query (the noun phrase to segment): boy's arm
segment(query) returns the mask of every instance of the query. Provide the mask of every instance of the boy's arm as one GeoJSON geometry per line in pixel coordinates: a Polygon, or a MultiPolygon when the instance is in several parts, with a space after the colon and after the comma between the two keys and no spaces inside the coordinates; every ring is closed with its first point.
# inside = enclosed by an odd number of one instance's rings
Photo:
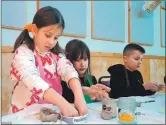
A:
{"type": "Polygon", "coordinates": [[[144,83],[142,75],[138,70],[138,72],[140,76],[140,83],[141,85],[140,86],[142,90],[142,95],[144,96],[148,95],[152,95],[156,93],[157,92],[154,92],[150,90],[145,90],[144,86],[142,85],[147,83],[144,83]]]}

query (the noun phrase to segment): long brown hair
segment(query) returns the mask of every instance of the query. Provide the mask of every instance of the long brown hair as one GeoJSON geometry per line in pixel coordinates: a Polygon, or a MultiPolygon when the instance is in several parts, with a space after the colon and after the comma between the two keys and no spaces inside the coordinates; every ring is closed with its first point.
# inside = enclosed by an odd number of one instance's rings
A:
{"type": "MultiPolygon", "coordinates": [[[[32,24],[35,24],[37,27],[39,29],[43,27],[57,24],[63,28],[64,30],[65,26],[65,23],[63,17],[59,11],[58,9],[57,11],[57,9],[50,6],[45,6],[47,7],[44,7],[38,10],[33,19],[33,20],[32,24]]],[[[15,52],[18,47],[22,44],[24,43],[28,46],[29,50],[30,48],[33,52],[34,48],[34,43],[33,39],[29,36],[29,33],[27,29],[24,29],[20,35],[18,37],[15,42],[13,52],[15,52]]],[[[63,51],[59,45],[58,43],[51,49],[51,53],[52,52],[56,54],[63,53],[63,51]]]]}
{"type": "Polygon", "coordinates": [[[87,45],[82,41],[77,39],[74,39],[70,41],[66,44],[65,51],[67,59],[69,59],[72,64],[74,60],[75,62],[78,58],[83,59],[84,59],[84,56],[87,56],[88,60],[88,67],[85,73],[84,82],[85,85],[87,81],[88,83],[88,78],[86,78],[90,76],[90,80],[92,80],[91,75],[90,60],[90,51],[87,45]]]}

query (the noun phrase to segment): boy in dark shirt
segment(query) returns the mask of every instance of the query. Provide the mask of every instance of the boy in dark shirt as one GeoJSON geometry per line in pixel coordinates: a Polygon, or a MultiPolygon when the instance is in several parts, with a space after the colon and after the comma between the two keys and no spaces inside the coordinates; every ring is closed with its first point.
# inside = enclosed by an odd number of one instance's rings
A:
{"type": "Polygon", "coordinates": [[[110,95],[111,98],[115,98],[131,96],[142,96],[151,95],[158,91],[162,90],[164,87],[165,86],[161,84],[160,86],[156,83],[152,82],[144,83],[141,73],[137,70],[141,67],[143,57],[145,52],[144,48],[139,45],[132,43],[130,44],[129,44],[124,48],[123,55],[124,65],[120,64],[114,65],[109,67],[107,71],[109,72],[111,76],[110,87],[111,88],[110,95]]]}

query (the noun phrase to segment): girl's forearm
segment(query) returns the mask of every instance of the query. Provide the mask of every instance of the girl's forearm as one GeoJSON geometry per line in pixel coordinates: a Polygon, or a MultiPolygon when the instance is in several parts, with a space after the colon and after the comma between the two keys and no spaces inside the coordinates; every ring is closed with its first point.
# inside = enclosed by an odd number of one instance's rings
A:
{"type": "Polygon", "coordinates": [[[53,89],[52,88],[48,88],[45,92],[43,96],[44,100],[45,100],[59,107],[63,105],[61,104],[64,104],[68,103],[62,96],[53,89]]]}
{"type": "Polygon", "coordinates": [[[69,80],[69,85],[74,94],[74,96],[79,98],[83,98],[83,93],[82,88],[80,82],[77,78],[71,78],[73,79],[69,80]]]}

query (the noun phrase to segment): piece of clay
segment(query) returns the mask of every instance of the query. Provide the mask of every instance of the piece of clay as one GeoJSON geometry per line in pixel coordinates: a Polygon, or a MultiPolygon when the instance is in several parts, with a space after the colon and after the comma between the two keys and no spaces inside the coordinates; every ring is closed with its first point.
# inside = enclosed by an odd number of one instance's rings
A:
{"type": "Polygon", "coordinates": [[[111,100],[109,99],[103,99],[102,102],[102,108],[101,117],[106,120],[112,119],[112,118],[116,117],[117,113],[117,108],[116,103],[111,103],[111,100]]]}
{"type": "Polygon", "coordinates": [[[58,122],[56,121],[61,118],[60,114],[53,110],[49,108],[44,107],[40,109],[40,120],[44,122],[52,122],[50,121],[54,122],[58,122]]]}

